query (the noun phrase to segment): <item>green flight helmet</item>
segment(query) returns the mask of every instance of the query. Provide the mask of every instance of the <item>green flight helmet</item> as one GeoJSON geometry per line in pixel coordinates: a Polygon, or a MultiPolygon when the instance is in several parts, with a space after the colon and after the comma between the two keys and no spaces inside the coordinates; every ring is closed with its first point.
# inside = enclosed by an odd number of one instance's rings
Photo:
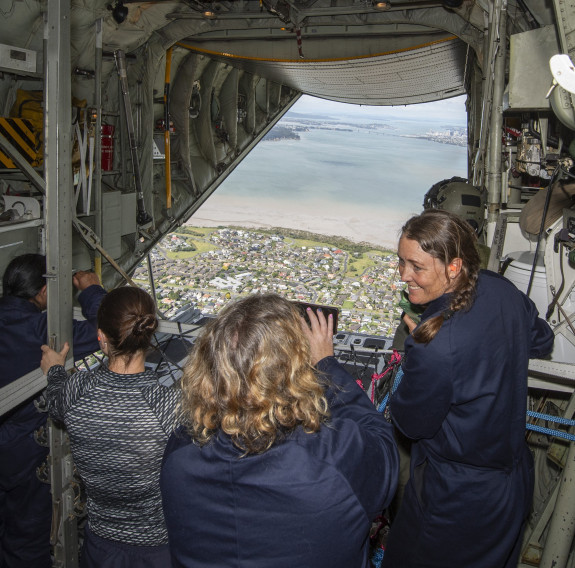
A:
{"type": "Polygon", "coordinates": [[[437,209],[449,211],[467,220],[479,237],[484,227],[485,217],[485,193],[480,189],[468,183],[465,178],[457,177],[452,178],[443,180],[437,183],[429,189],[425,196],[423,205],[424,209],[437,209]]]}

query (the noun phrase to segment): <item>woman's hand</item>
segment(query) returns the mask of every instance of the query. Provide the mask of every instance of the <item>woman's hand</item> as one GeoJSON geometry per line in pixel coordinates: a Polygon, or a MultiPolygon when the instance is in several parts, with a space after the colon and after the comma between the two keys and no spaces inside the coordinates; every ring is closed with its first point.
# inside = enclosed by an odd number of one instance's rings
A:
{"type": "Polygon", "coordinates": [[[333,356],[334,352],[333,345],[333,316],[330,314],[326,320],[325,316],[320,308],[316,312],[308,307],[306,312],[311,324],[311,330],[304,318],[301,318],[302,329],[308,338],[310,343],[311,362],[314,366],[322,359],[329,356],[333,356]]]}
{"type": "Polygon", "coordinates": [[[100,281],[98,277],[95,272],[89,271],[77,271],[73,276],[73,283],[76,288],[80,291],[84,290],[90,286],[95,285],[100,285],[100,281]]]}
{"type": "Polygon", "coordinates": [[[409,330],[410,335],[417,326],[417,324],[409,315],[405,314],[404,314],[403,318],[402,318],[409,330]]]}
{"type": "Polygon", "coordinates": [[[56,365],[60,365],[64,366],[66,356],[69,350],[69,345],[66,341],[62,349],[59,353],[46,345],[42,345],[41,349],[43,353],[40,365],[43,372],[46,376],[51,367],[56,365]]]}

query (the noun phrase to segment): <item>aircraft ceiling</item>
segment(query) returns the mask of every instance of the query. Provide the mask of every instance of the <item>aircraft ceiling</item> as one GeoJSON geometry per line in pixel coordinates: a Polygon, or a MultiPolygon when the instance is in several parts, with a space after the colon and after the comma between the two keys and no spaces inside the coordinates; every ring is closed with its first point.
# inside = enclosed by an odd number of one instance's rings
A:
{"type": "MultiPolygon", "coordinates": [[[[175,42],[241,69],[285,85],[309,95],[347,103],[379,105],[411,104],[453,97],[465,93],[465,75],[472,52],[482,66],[484,40],[489,6],[487,0],[415,0],[379,2],[374,0],[247,0],[221,2],[191,0],[178,3],[171,11],[168,3],[127,4],[129,11],[125,25],[154,25],[166,48],[175,42]],[[156,10],[170,23],[159,27],[156,10]]],[[[553,20],[552,8],[546,3],[536,2],[538,14],[522,9],[527,3],[519,0],[509,2],[510,26],[515,32],[529,29],[535,21],[540,25],[553,20]]]]}
{"type": "MultiPolygon", "coordinates": [[[[89,68],[93,65],[87,47],[95,20],[102,17],[104,50],[122,49],[129,54],[144,45],[158,45],[158,57],[162,57],[169,46],[179,43],[215,59],[225,60],[232,66],[270,79],[307,94],[336,101],[360,104],[387,105],[416,103],[452,97],[464,93],[465,74],[471,51],[482,65],[484,33],[487,24],[488,0],[408,0],[381,2],[373,0],[248,0],[216,1],[189,0],[175,1],[137,2],[130,0],[72,0],[72,23],[73,66],[89,68]]],[[[33,33],[41,24],[41,14],[46,2],[12,2],[9,19],[4,12],[4,26],[0,20],[3,43],[40,50],[40,45],[32,45],[38,36],[33,33]]],[[[510,26],[518,32],[553,21],[551,1],[513,0],[508,3],[510,26]]]]}
{"type": "MultiPolygon", "coordinates": [[[[431,101],[465,94],[464,74],[467,45],[456,37],[405,50],[353,58],[339,58],[306,60],[305,65],[299,60],[252,59],[245,57],[230,57],[234,66],[251,73],[255,73],[309,95],[339,102],[372,105],[401,105],[431,101]]],[[[212,53],[217,57],[225,57],[212,53]]]]}

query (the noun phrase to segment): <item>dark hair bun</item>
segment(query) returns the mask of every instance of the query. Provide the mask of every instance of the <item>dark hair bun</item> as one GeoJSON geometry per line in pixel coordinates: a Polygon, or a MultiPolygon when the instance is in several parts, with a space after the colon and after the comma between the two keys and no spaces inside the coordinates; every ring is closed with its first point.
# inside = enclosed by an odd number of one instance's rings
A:
{"type": "Polygon", "coordinates": [[[138,337],[141,336],[151,336],[155,331],[158,325],[157,319],[154,314],[144,314],[137,318],[133,325],[132,332],[133,335],[138,337]]]}
{"type": "Polygon", "coordinates": [[[108,347],[112,356],[128,356],[139,351],[145,350],[149,347],[152,336],[158,326],[155,303],[149,294],[140,288],[125,286],[110,291],[103,299],[98,312],[98,325],[108,338],[108,347]]]}

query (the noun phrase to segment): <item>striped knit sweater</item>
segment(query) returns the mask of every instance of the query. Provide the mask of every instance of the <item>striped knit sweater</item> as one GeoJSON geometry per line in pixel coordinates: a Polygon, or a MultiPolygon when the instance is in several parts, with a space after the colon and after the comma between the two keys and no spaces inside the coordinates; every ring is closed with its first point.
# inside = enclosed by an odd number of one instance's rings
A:
{"type": "Polygon", "coordinates": [[[160,467],[166,443],[176,424],[175,409],[180,397],[180,390],[159,385],[157,375],[151,371],[129,375],[116,374],[103,366],[95,372],[78,372],[70,377],[62,366],[53,366],[48,373],[47,396],[51,418],[64,422],[69,434],[74,462],[86,488],[88,517],[91,530],[100,537],[132,545],[153,546],[167,543],[167,534],[163,514],[159,485],[160,467]]]}

